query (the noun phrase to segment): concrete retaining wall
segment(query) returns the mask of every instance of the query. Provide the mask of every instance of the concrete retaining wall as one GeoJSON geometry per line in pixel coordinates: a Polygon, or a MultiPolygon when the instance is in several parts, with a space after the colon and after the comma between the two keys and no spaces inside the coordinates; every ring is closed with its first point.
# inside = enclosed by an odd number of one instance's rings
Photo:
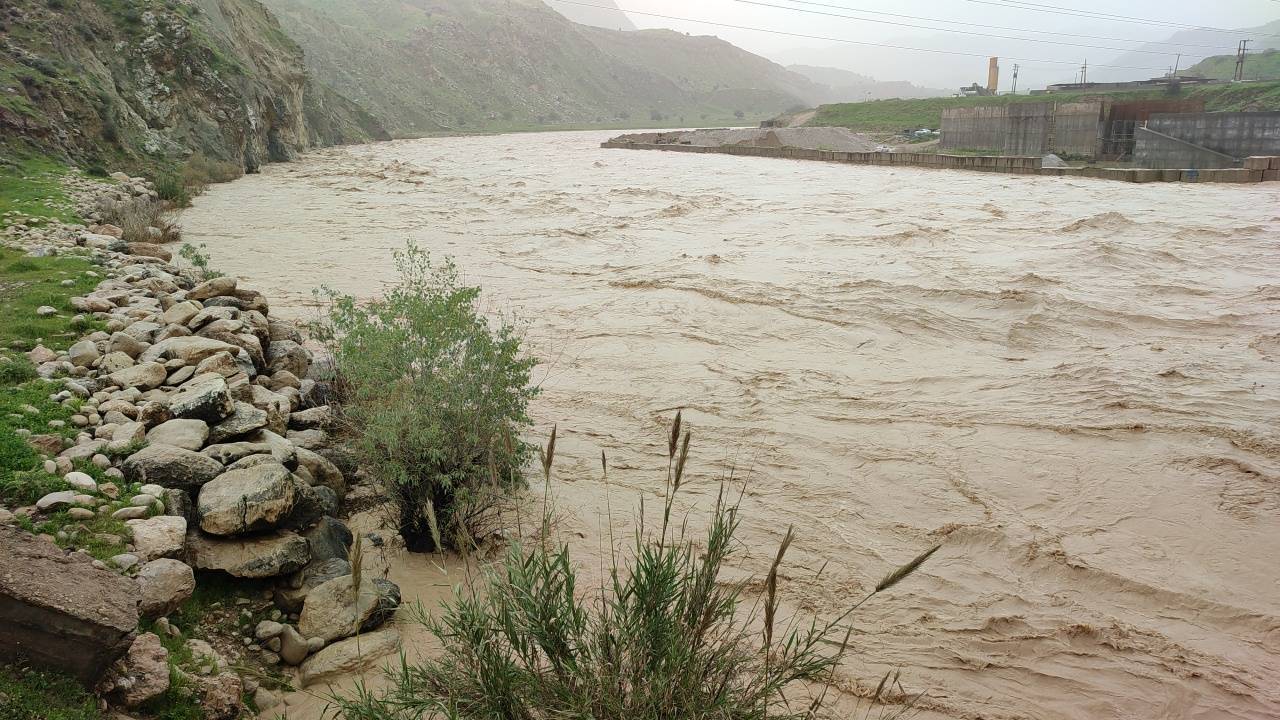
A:
{"type": "Polygon", "coordinates": [[[622,141],[607,141],[600,146],[604,148],[697,153],[707,153],[872,165],[903,166],[1065,177],[1086,177],[1139,183],[1154,182],[1220,182],[1243,183],[1280,180],[1280,158],[1253,158],[1254,165],[1264,165],[1275,170],[1233,168],[1217,170],[1175,170],[1111,168],[1043,168],[1041,157],[951,155],[941,154],[882,152],[841,152],[790,148],[756,147],[732,145],[715,147],[622,141]]]}
{"type": "Polygon", "coordinates": [[[1103,104],[1095,102],[1081,103],[1022,103],[1003,106],[983,106],[946,109],[943,113],[941,147],[945,149],[988,149],[1015,156],[1033,155],[1038,156],[1051,152],[1067,155],[1093,157],[1099,152],[1103,104]]]}
{"type": "Polygon", "coordinates": [[[1169,168],[1214,169],[1239,167],[1240,163],[1235,157],[1214,151],[1147,128],[1134,127],[1134,163],[1144,168],[1169,168]]]}
{"type": "Polygon", "coordinates": [[[1252,156],[1280,156],[1280,112],[1243,112],[1229,113],[1210,113],[1156,114],[1147,121],[1147,129],[1239,159],[1252,156]]]}

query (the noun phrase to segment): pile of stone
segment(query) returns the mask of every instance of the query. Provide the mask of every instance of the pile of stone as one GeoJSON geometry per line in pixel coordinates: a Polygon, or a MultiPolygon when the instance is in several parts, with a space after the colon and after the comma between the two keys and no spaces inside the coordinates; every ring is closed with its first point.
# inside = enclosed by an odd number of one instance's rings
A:
{"type": "MultiPolygon", "coordinates": [[[[104,326],[61,353],[39,346],[28,354],[41,376],[62,384],[50,397],[80,406],[71,422],[81,430],[73,440],[58,434],[28,436],[30,443],[48,456],[44,470],[61,477],[68,487],[43,497],[33,506],[0,511],[0,522],[20,516],[36,521],[59,510],[84,521],[103,513],[127,521],[131,536],[108,564],[79,553],[67,555],[46,541],[44,569],[21,578],[0,577],[0,627],[0,657],[31,657],[31,650],[67,637],[67,627],[77,626],[77,653],[54,652],[41,659],[54,666],[75,659],[77,673],[118,706],[135,707],[169,688],[164,649],[154,634],[133,635],[138,618],[163,618],[192,596],[199,571],[275,582],[276,619],[258,624],[250,641],[264,662],[300,666],[304,682],[321,679],[361,653],[345,644],[360,632],[388,643],[394,632],[374,633],[400,605],[400,589],[386,579],[366,579],[356,588],[348,555],[354,536],[338,516],[347,487],[344,452],[330,443],[332,416],[325,385],[309,377],[313,359],[295,325],[270,317],[267,298],[227,277],[195,278],[154,254],[95,240],[109,235],[85,231],[79,243],[101,261],[106,277],[93,292],[71,301],[76,311],[104,326]],[[130,606],[108,616],[33,594],[31,589],[58,584],[68,577],[106,598],[102,607],[130,606]],[[112,481],[100,484],[73,466],[85,461],[97,464],[112,481]]],[[[239,699],[239,679],[227,671],[204,678],[202,688],[239,699]]],[[[8,530],[0,536],[0,557],[35,542],[8,530]]]]}

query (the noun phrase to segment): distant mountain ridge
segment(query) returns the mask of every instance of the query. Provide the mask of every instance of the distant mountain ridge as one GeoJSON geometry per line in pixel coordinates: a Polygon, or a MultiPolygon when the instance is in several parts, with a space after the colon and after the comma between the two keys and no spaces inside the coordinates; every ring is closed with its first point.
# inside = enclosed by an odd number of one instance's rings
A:
{"type": "Polygon", "coordinates": [[[405,136],[427,133],[591,124],[640,125],[697,125],[754,123],[797,105],[809,106],[825,98],[828,91],[807,78],[719,39],[664,30],[620,31],[583,25],[565,18],[568,5],[554,9],[533,0],[263,0],[277,16],[285,32],[304,48],[310,73],[380,117],[394,134],[405,136]]]}
{"type": "Polygon", "coordinates": [[[789,65],[788,69],[806,77],[816,83],[829,88],[828,97],[822,102],[827,103],[887,99],[918,99],[951,96],[952,92],[939,89],[920,87],[905,81],[879,81],[874,78],[838,68],[803,65],[789,65]]]}
{"type": "Polygon", "coordinates": [[[633,31],[638,28],[612,0],[592,0],[590,5],[605,6],[609,7],[589,7],[550,0],[546,3],[555,11],[572,21],[580,24],[613,30],[626,31],[633,31]]]}

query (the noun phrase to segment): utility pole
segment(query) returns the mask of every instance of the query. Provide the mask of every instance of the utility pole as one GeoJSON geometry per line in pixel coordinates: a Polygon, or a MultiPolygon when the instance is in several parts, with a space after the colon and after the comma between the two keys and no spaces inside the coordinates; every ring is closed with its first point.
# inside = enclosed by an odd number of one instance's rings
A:
{"type": "Polygon", "coordinates": [[[1012,94],[1017,95],[1017,85],[1019,73],[1020,66],[1018,64],[1014,64],[1013,68],[1012,85],[1012,94]]]}
{"type": "Polygon", "coordinates": [[[1081,85],[1087,84],[1087,60],[1086,58],[1082,67],[1081,76],[1081,85]]]}
{"type": "Polygon", "coordinates": [[[1243,81],[1244,77],[1245,60],[1247,53],[1247,47],[1250,40],[1241,40],[1239,44],[1238,49],[1234,79],[1237,82],[1243,81]]]}
{"type": "Polygon", "coordinates": [[[1176,60],[1175,65],[1172,72],[1171,71],[1171,76],[1176,77],[1178,71],[1180,67],[1181,53],[1179,53],[1176,60]]]}

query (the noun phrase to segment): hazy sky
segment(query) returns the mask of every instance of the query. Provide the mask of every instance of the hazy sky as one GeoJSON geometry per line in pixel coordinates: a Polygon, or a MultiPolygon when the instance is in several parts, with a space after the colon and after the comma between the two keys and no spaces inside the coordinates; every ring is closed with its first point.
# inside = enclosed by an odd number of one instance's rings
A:
{"type": "MultiPolygon", "coordinates": [[[[1091,80],[1117,74],[1129,77],[1151,77],[1173,65],[1180,49],[1185,54],[1180,67],[1191,65],[1201,55],[1232,54],[1240,37],[1230,33],[1212,34],[1194,43],[1208,47],[1159,47],[1159,54],[1140,53],[1119,58],[1145,41],[1166,40],[1180,28],[1078,17],[1013,8],[1001,4],[1010,0],[820,0],[802,3],[795,0],[757,0],[763,5],[734,0],[615,0],[620,8],[824,37],[974,53],[975,57],[891,50],[649,17],[634,11],[629,17],[641,28],[666,27],[692,33],[716,35],[745,48],[784,63],[800,62],[841,66],[884,80],[903,79],[949,88],[959,82],[985,81],[985,54],[1020,59],[1022,87],[1073,80],[1086,59],[1093,65],[1122,64],[1128,68],[1090,70],[1091,80]],[[871,22],[870,18],[901,23],[998,35],[1032,37],[1032,41],[976,36],[871,22]],[[859,14],[844,8],[939,19],[943,22],[862,13],[862,20],[799,12],[800,8],[832,14],[859,14]],[[1024,31],[1049,31],[1090,36],[1079,39],[1024,31]],[[982,28],[953,24],[962,22],[1004,26],[1015,30],[982,28]],[[1084,47],[1052,44],[1048,41],[1098,46],[1084,47]]],[[[1273,0],[1128,0],[1121,2],[1098,0],[1027,0],[1034,4],[1213,28],[1247,28],[1280,19],[1280,3],[1273,0]]],[[[1002,89],[1007,89],[1014,60],[1005,60],[1002,89]]]]}

